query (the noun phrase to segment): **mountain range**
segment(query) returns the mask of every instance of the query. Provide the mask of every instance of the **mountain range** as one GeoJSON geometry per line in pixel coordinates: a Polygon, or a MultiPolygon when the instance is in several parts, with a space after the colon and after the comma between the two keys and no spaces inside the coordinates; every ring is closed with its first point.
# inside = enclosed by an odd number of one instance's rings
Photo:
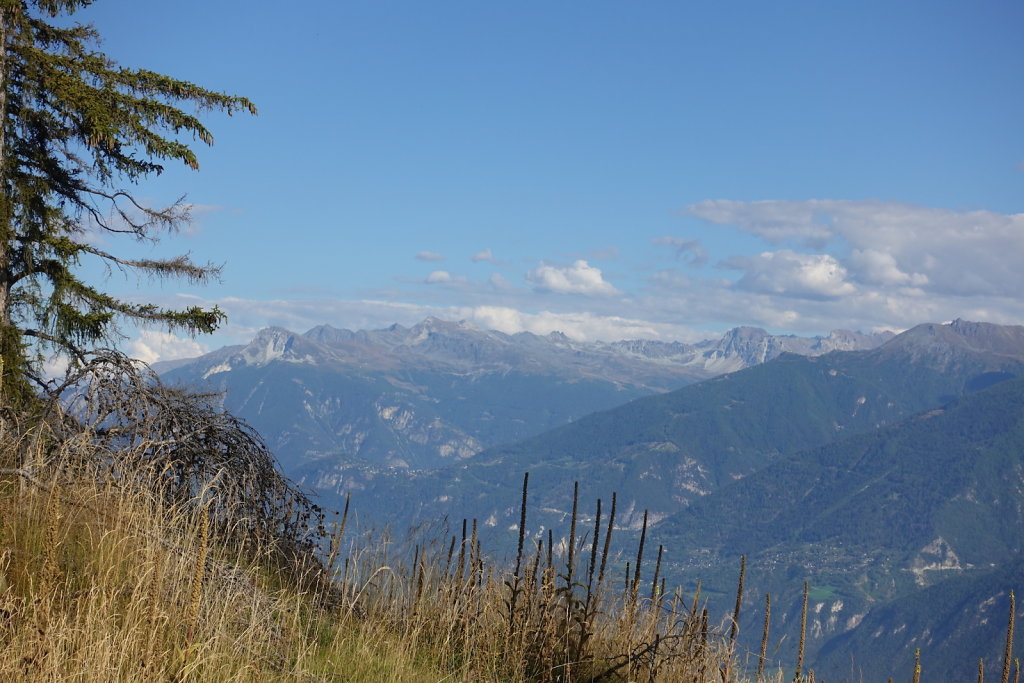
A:
{"type": "MultiPolygon", "coordinates": [[[[284,450],[286,470],[335,505],[347,491],[364,519],[400,526],[474,517],[496,553],[515,542],[522,472],[531,472],[527,526],[531,538],[566,530],[574,481],[579,481],[584,510],[617,492],[617,543],[628,550],[647,510],[650,539],[666,548],[662,574],[692,592],[698,579],[713,614],[731,613],[740,554],[747,557],[747,582],[739,645],[756,653],[765,592],[773,594],[773,660],[787,667],[794,660],[804,580],[810,585],[808,660],[827,680],[872,680],[909,675],[917,647],[931,676],[957,681],[976,673],[979,657],[998,675],[1009,590],[1024,581],[1024,327],[965,322],[920,325],[898,335],[875,336],[838,333],[820,338],[773,337],[758,329],[739,328],[716,340],[694,345],[647,342],[584,344],[555,335],[504,335],[431,319],[415,327],[361,332],[316,328],[303,335],[266,329],[248,346],[228,348],[164,371],[166,378],[226,390],[225,400],[284,450]],[[414,430],[427,419],[439,441],[414,430]],[[463,451],[443,453],[438,444],[463,444],[463,451]],[[403,425],[391,419],[404,409],[403,425]]],[[[594,521],[584,512],[579,528],[594,521]]]]}
{"type": "MultiPolygon", "coordinates": [[[[1024,328],[957,321],[917,326],[872,350],[828,353],[814,358],[783,353],[770,362],[594,414],[520,442],[485,450],[469,460],[433,472],[381,472],[362,478],[352,471],[314,481],[349,489],[369,517],[425,521],[473,516],[493,531],[496,547],[513,542],[518,515],[518,488],[523,472],[530,471],[528,532],[537,537],[550,527],[564,534],[574,481],[579,481],[582,501],[617,493],[623,548],[649,510],[650,536],[667,549],[661,574],[691,589],[700,578],[704,595],[723,617],[731,610],[739,555],[747,555],[747,602],[740,644],[756,652],[764,593],[772,592],[781,644],[775,659],[783,664],[794,660],[803,580],[811,584],[808,659],[827,679],[874,680],[911,671],[915,647],[922,647],[931,671],[954,681],[976,671],[978,657],[998,665],[1008,589],[1023,582],[1024,532],[1024,328]],[[936,595],[956,596],[955,603],[936,602],[936,595]]],[[[584,513],[579,521],[584,529],[594,520],[584,513]]]]}
{"type": "Polygon", "coordinates": [[[470,324],[429,318],[410,328],[394,325],[386,329],[351,331],[320,325],[301,335],[279,328],[265,328],[247,345],[226,347],[195,359],[155,364],[166,381],[223,393],[225,407],[257,427],[289,471],[314,460],[330,466],[358,464],[373,467],[427,469],[465,459],[488,447],[525,438],[594,412],[768,360],[788,351],[817,355],[834,349],[869,348],[884,342],[892,333],[866,334],[838,330],[825,337],[773,336],[758,328],[737,328],[716,339],[694,344],[638,340],[609,343],[579,343],[558,332],[540,336],[525,332],[512,335],[479,329],[470,324]]]}
{"type": "Polygon", "coordinates": [[[980,334],[976,324],[959,321],[951,325],[921,325],[871,350],[829,353],[818,357],[781,354],[767,363],[581,417],[573,422],[520,441],[483,450],[473,458],[441,469],[407,472],[373,471],[363,477],[359,470],[331,468],[322,462],[298,470],[308,483],[323,491],[349,489],[366,490],[371,508],[376,500],[392,500],[385,512],[393,519],[437,518],[445,515],[477,517],[492,526],[515,523],[516,512],[507,503],[517,500],[514,491],[524,471],[534,473],[532,491],[539,508],[549,512],[538,520],[547,527],[569,512],[573,481],[579,480],[584,501],[617,492],[624,524],[637,524],[646,508],[657,521],[783,457],[855,434],[871,432],[916,413],[936,407],[998,379],[1020,374],[1024,363],[1024,333],[1017,351],[1000,339],[1007,328],[987,326],[993,339],[980,334]]]}
{"type": "MultiPolygon", "coordinates": [[[[685,548],[687,557],[700,557],[700,568],[682,558],[680,574],[692,578],[735,574],[736,558],[746,553],[752,612],[742,626],[756,634],[764,614],[756,609],[771,590],[779,613],[798,620],[802,580],[811,582],[809,651],[820,652],[815,665],[820,676],[833,680],[850,671],[851,659],[866,680],[883,680],[887,675],[910,676],[914,647],[921,647],[933,672],[946,672],[946,680],[964,680],[976,671],[978,657],[984,657],[997,675],[1005,630],[1009,589],[1024,584],[1024,466],[1024,377],[1017,376],[886,427],[782,458],[706,497],[664,520],[654,532],[669,548],[685,548]]],[[[712,582],[707,585],[725,593],[733,587],[712,582]]]]}

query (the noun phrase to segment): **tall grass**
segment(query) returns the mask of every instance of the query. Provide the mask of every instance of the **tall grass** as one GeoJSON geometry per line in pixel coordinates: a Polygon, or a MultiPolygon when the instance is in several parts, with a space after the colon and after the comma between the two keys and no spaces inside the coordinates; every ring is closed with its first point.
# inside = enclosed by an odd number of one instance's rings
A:
{"type": "Polygon", "coordinates": [[[257,547],[210,523],[213,489],[198,491],[192,500],[177,500],[135,484],[144,478],[100,465],[93,451],[74,440],[58,442],[30,430],[22,435],[7,429],[0,444],[0,680],[72,680],[247,681],[251,680],[540,681],[580,680],[722,681],[731,641],[708,627],[697,596],[666,594],[655,567],[649,590],[640,590],[645,570],[642,546],[624,586],[611,581],[614,499],[607,519],[599,506],[591,536],[577,536],[578,512],[572,516],[569,539],[552,548],[553,534],[534,540],[524,531],[527,518],[525,483],[518,554],[514,566],[494,564],[483,554],[475,520],[467,520],[451,543],[421,539],[410,556],[396,552],[388,534],[346,534],[347,514],[338,521],[323,564],[283,567],[273,547],[257,547]]]}
{"type": "MultiPolygon", "coordinates": [[[[223,546],[207,550],[206,516],[192,507],[165,509],[160,503],[103,476],[63,453],[61,458],[30,476],[10,466],[0,483],[0,549],[0,679],[71,680],[249,680],[254,670],[286,670],[278,654],[290,635],[281,618],[291,597],[263,589],[247,558],[232,557],[223,546]]],[[[12,452],[11,444],[3,444],[5,453],[12,452]]]]}
{"type": "Polygon", "coordinates": [[[386,538],[351,540],[347,570],[338,579],[342,598],[338,609],[351,617],[385,625],[399,640],[448,673],[452,680],[514,680],[557,681],[580,680],[707,681],[738,680],[728,667],[734,641],[709,626],[698,595],[687,597],[676,591],[667,594],[659,575],[661,553],[645,583],[643,541],[621,583],[612,580],[608,567],[618,562],[611,554],[615,501],[606,520],[599,500],[591,533],[579,536],[579,499],[575,494],[567,538],[556,544],[553,532],[534,539],[526,532],[528,474],[524,480],[516,558],[506,566],[490,562],[481,553],[474,520],[462,520],[461,533],[430,543],[416,544],[410,564],[392,552],[386,538]]]}
{"type": "MultiPolygon", "coordinates": [[[[351,528],[348,501],[325,544],[322,562],[279,551],[270,533],[254,538],[236,531],[252,524],[219,502],[216,479],[184,498],[159,491],[161,479],[131,468],[133,452],[103,453],[89,439],[59,438],[40,426],[20,429],[0,421],[0,680],[161,681],[718,681],[784,681],[782,671],[764,671],[772,602],[766,595],[760,654],[740,654],[737,643],[747,559],[741,559],[735,608],[720,628],[711,621],[698,584],[692,595],[668,589],[662,576],[663,546],[653,560],[645,555],[648,532],[645,513],[638,544],[626,563],[613,549],[617,500],[596,501],[592,526],[583,517],[576,486],[566,537],[556,543],[555,533],[529,534],[528,475],[524,476],[515,560],[494,563],[484,554],[476,520],[463,520],[458,534],[434,533],[412,537],[408,553],[387,533],[370,533],[351,528]]],[[[814,670],[803,672],[808,592],[805,582],[794,681],[814,681],[814,670]]],[[[1002,680],[1020,665],[1011,652],[1014,606],[1012,595],[1002,680]]]]}

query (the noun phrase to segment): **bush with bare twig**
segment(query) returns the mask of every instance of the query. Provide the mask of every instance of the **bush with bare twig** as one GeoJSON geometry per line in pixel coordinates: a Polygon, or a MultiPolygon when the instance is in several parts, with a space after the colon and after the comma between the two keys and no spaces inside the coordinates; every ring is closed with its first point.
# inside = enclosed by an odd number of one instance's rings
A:
{"type": "Polygon", "coordinates": [[[33,445],[38,447],[24,450],[18,465],[28,475],[41,464],[34,459],[53,457],[61,446],[74,441],[76,458],[89,460],[122,484],[161,498],[164,504],[202,506],[209,511],[212,529],[223,538],[261,548],[273,548],[279,558],[311,566],[325,534],[324,512],[309,495],[285,477],[261,436],[246,423],[216,406],[216,395],[192,393],[165,385],[146,364],[106,348],[91,353],[60,382],[51,383],[45,390],[45,399],[29,421],[35,422],[33,445]]]}

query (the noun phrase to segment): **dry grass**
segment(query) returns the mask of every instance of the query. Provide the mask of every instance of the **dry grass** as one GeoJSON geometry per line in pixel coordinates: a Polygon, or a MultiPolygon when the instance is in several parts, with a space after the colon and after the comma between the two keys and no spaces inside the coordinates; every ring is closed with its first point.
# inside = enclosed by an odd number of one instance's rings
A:
{"type": "Polygon", "coordinates": [[[288,676],[295,668],[279,654],[294,647],[296,635],[285,616],[295,610],[296,595],[263,589],[258,571],[240,558],[225,557],[224,547],[204,557],[204,516],[191,507],[167,510],[92,473],[52,466],[30,478],[9,473],[2,482],[4,494],[0,502],[0,620],[0,679],[73,680],[253,680],[255,673],[288,676]]]}
{"type": "Polygon", "coordinates": [[[121,356],[99,353],[94,361],[56,391],[40,415],[0,418],[0,680],[163,681],[626,681],[735,681],[746,662],[734,662],[735,629],[711,625],[700,596],[668,592],[660,575],[662,548],[654,561],[645,556],[646,526],[624,572],[613,552],[615,497],[605,515],[598,500],[593,527],[578,529],[579,501],[575,495],[567,538],[527,538],[527,483],[524,479],[519,544],[514,566],[493,563],[483,554],[475,520],[462,522],[461,533],[416,539],[411,552],[397,552],[388,534],[368,535],[346,530],[348,508],[331,530],[325,527],[320,509],[278,472],[261,438],[245,425],[212,409],[210,402],[162,387],[152,373],[121,356]]]}
{"type": "Polygon", "coordinates": [[[698,598],[666,595],[655,578],[650,589],[640,590],[641,574],[635,570],[616,586],[605,571],[608,547],[574,545],[570,567],[566,547],[552,549],[546,540],[521,552],[519,573],[488,563],[472,526],[442,543],[417,547],[408,562],[389,556],[389,538],[335,534],[332,577],[282,569],[271,548],[240,550],[211,531],[207,505],[187,501],[172,506],[164,496],[127,486],[123,470],[117,475],[78,456],[76,443],[54,444],[8,433],[0,445],[0,521],[0,680],[162,681],[343,680],[386,681],[722,680],[729,642],[708,628],[698,598]],[[17,466],[29,459],[35,464],[31,472],[17,466]]]}
{"type": "MultiPolygon", "coordinates": [[[[388,534],[363,534],[347,529],[348,504],[332,530],[325,527],[320,509],[279,472],[259,436],[241,422],[213,411],[202,399],[166,389],[123,357],[100,358],[90,371],[83,406],[72,418],[57,396],[34,420],[0,418],[0,680],[76,681],[686,681],[815,681],[814,670],[803,672],[808,587],[805,582],[796,675],[764,671],[772,602],[767,595],[760,654],[737,654],[737,627],[742,603],[745,560],[741,561],[734,612],[722,625],[712,624],[701,596],[669,591],[660,575],[663,548],[646,558],[646,512],[638,545],[625,564],[613,550],[616,505],[614,493],[607,512],[597,500],[592,526],[583,529],[576,491],[566,538],[528,536],[528,476],[524,478],[516,558],[510,565],[491,563],[482,551],[475,521],[463,520],[460,533],[416,537],[399,551],[388,534]]],[[[1019,680],[1019,660],[1012,659],[1013,601],[1012,593],[1002,680],[1019,680]]]]}
{"type": "Polygon", "coordinates": [[[335,584],[341,587],[339,611],[351,622],[375,625],[401,649],[445,674],[445,680],[472,681],[683,681],[740,681],[731,660],[733,643],[727,634],[710,626],[699,594],[686,597],[677,592],[667,593],[658,575],[660,560],[645,562],[641,545],[622,578],[612,581],[610,547],[615,502],[608,517],[602,519],[599,502],[593,529],[577,537],[577,514],[571,516],[567,539],[553,545],[553,533],[532,543],[522,532],[515,562],[507,567],[489,563],[481,553],[475,522],[463,521],[459,534],[417,544],[410,554],[395,552],[387,535],[350,539],[344,563],[336,569],[335,584]]]}

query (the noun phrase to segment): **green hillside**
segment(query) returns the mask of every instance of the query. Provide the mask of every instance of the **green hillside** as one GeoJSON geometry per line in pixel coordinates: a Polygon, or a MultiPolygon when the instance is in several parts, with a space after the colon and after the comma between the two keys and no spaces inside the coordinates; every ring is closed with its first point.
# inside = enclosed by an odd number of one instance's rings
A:
{"type": "Polygon", "coordinates": [[[637,523],[644,508],[660,520],[787,455],[895,424],[905,417],[941,406],[954,398],[999,380],[1024,373],[1024,335],[1016,334],[1008,345],[997,332],[979,340],[971,328],[925,325],[902,334],[876,350],[864,352],[837,352],[814,358],[786,354],[768,363],[583,417],[570,424],[508,446],[486,450],[463,464],[430,472],[404,473],[348,472],[348,482],[369,499],[390,501],[382,508],[371,507],[368,513],[400,523],[416,518],[435,518],[449,514],[491,519],[498,528],[514,523],[514,510],[498,502],[514,499],[516,482],[523,471],[534,472],[539,506],[551,512],[542,522],[549,526],[568,511],[572,481],[580,481],[583,499],[596,499],[616,490],[628,513],[623,522],[637,523]]]}
{"type": "MultiPolygon", "coordinates": [[[[914,649],[921,648],[923,661],[923,678],[931,680],[976,680],[978,658],[984,659],[985,680],[998,680],[1003,664],[1003,652],[1008,618],[1009,592],[1014,590],[1019,596],[1024,585],[1024,560],[1019,560],[984,572],[954,577],[871,610],[858,627],[827,642],[817,656],[816,668],[830,680],[853,674],[850,679],[882,680],[891,675],[908,681],[912,674],[914,649]]],[[[1024,641],[1017,630],[1013,653],[1019,658],[1024,641]]],[[[1018,602],[1017,623],[1024,614],[1018,602]]]]}
{"type": "Polygon", "coordinates": [[[727,572],[739,554],[748,554],[752,583],[760,593],[771,590],[792,612],[798,598],[797,580],[810,579],[813,585],[826,586],[815,602],[823,616],[811,641],[812,651],[824,646],[834,667],[854,659],[865,666],[877,656],[871,636],[880,621],[899,619],[907,632],[903,638],[885,640],[896,661],[909,661],[915,647],[948,663],[952,637],[956,642],[957,661],[995,660],[1001,646],[992,638],[943,631],[940,622],[954,614],[946,605],[939,611],[922,591],[926,586],[955,587],[965,596],[981,594],[994,575],[1020,579],[1019,559],[1024,555],[1024,506],[1020,505],[1024,477],[1024,378],[1009,380],[893,426],[788,457],[722,489],[662,522],[656,529],[668,547],[682,550],[672,554],[683,577],[727,572]],[[854,623],[861,623],[851,634],[842,635],[854,623]]]}

